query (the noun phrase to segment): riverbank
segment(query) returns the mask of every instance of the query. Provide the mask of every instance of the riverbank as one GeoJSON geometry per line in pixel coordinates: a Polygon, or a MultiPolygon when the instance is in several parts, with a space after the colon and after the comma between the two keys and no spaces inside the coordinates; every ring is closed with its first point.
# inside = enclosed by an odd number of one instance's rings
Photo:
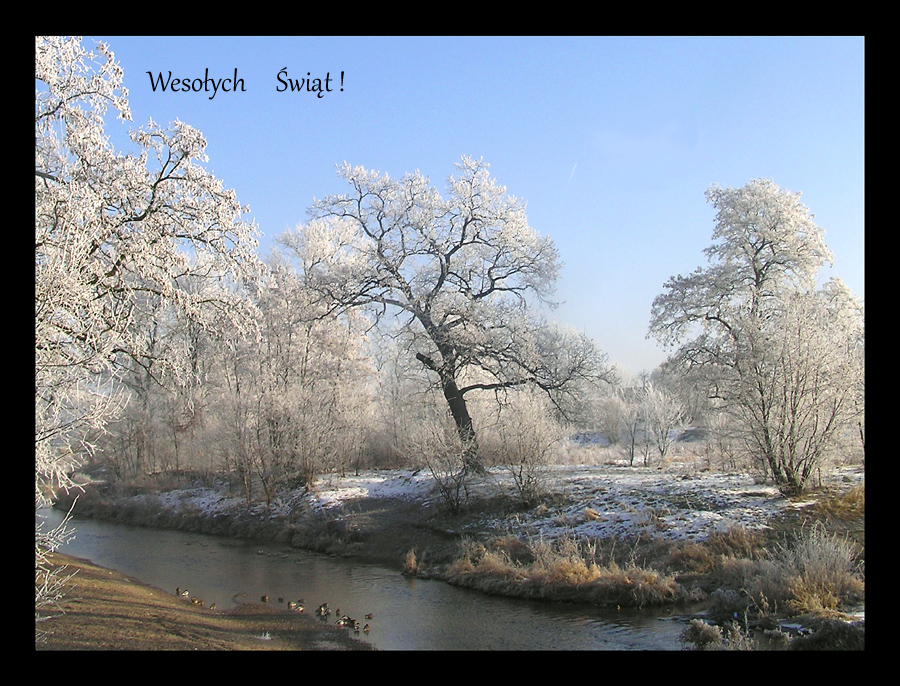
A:
{"type": "Polygon", "coordinates": [[[583,465],[557,468],[542,504],[527,509],[518,504],[496,471],[470,483],[466,506],[453,514],[441,502],[428,475],[407,469],[328,477],[314,489],[284,493],[269,503],[248,504],[220,484],[189,475],[166,475],[138,484],[92,487],[77,500],[76,514],[134,525],[188,531],[271,543],[346,557],[495,594],[515,597],[640,607],[710,600],[712,621],[750,616],[755,626],[777,630],[784,619],[803,615],[854,620],[864,596],[864,469],[847,467],[803,499],[785,499],[772,487],[757,483],[748,475],[711,473],[682,464],[664,470],[583,465]],[[812,532],[817,522],[853,544],[856,570],[850,570],[838,597],[807,588],[805,597],[797,598],[793,572],[777,557],[800,532],[812,532]]]}
{"type": "MultiPolygon", "coordinates": [[[[836,470],[821,486],[800,498],[786,499],[772,485],[760,484],[747,474],[712,472],[679,462],[663,470],[613,465],[580,465],[555,467],[546,474],[546,493],[538,506],[524,507],[516,498],[507,475],[497,469],[468,481],[465,505],[451,513],[438,495],[433,477],[420,470],[375,470],[354,475],[324,477],[312,488],[281,493],[268,504],[258,500],[250,504],[221,482],[189,474],[161,474],[136,483],[110,485],[98,483],[59,498],[56,508],[64,511],[74,504],[75,514],[129,525],[186,531],[270,543],[346,557],[408,572],[410,553],[414,553],[416,574],[443,578],[471,542],[486,544],[502,541],[508,555],[521,543],[587,540],[598,542],[656,542],[655,549],[706,546],[729,535],[755,539],[759,548],[773,548],[814,522],[826,522],[830,531],[838,531],[856,544],[861,561],[865,556],[864,467],[847,467],[836,470]],[[840,511],[829,505],[850,493],[857,497],[840,511]]],[[[750,542],[736,542],[750,552],[750,542]]]]}
{"type": "Polygon", "coordinates": [[[65,575],[74,574],[67,585],[67,591],[56,615],[36,626],[43,638],[34,645],[37,650],[219,651],[296,650],[346,651],[371,651],[372,645],[356,639],[345,629],[319,622],[314,617],[261,605],[247,604],[223,611],[198,606],[114,571],[102,568],[86,560],[54,553],[50,558],[54,566],[66,566],[65,575]]]}

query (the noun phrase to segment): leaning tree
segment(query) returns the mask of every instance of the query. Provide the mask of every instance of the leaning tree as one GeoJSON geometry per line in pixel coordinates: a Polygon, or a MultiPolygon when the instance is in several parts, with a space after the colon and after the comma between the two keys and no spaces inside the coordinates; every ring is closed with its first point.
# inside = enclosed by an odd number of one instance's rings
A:
{"type": "Polygon", "coordinates": [[[585,335],[566,331],[532,315],[535,302],[548,303],[561,266],[555,245],[528,225],[523,205],[489,176],[487,163],[465,157],[457,164],[458,175],[448,178],[446,198],[419,171],[397,179],[356,166],[342,165],[338,174],[349,183],[349,192],[313,202],[309,221],[279,238],[301,262],[307,284],[333,309],[367,306],[376,318],[397,313],[411,354],[434,379],[442,391],[459,436],[466,447],[466,464],[479,469],[476,434],[465,396],[474,391],[496,391],[532,383],[546,392],[561,412],[569,409],[580,384],[613,376],[604,358],[585,335]]]}
{"type": "Polygon", "coordinates": [[[717,211],[713,245],[705,250],[711,264],[688,275],[670,278],[653,304],[649,333],[665,344],[678,347],[665,366],[684,375],[725,413],[751,455],[785,493],[798,493],[858,411],[864,333],[861,305],[837,278],[817,289],[816,281],[821,268],[832,260],[821,230],[798,195],[781,189],[769,180],[754,180],[739,189],[712,187],[706,195],[717,211]]]}

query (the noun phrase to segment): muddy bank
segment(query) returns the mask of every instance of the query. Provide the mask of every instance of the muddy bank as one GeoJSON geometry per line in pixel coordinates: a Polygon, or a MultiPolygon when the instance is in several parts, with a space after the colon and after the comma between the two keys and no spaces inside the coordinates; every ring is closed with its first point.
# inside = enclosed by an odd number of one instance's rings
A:
{"type": "Polygon", "coordinates": [[[54,553],[52,560],[55,565],[67,567],[66,574],[74,573],[58,612],[50,619],[36,624],[36,650],[210,650],[248,651],[253,650],[307,650],[370,651],[374,649],[370,644],[357,640],[344,629],[324,624],[312,617],[261,605],[246,604],[224,611],[201,607],[111,570],[99,567],[86,560],[54,553]]]}

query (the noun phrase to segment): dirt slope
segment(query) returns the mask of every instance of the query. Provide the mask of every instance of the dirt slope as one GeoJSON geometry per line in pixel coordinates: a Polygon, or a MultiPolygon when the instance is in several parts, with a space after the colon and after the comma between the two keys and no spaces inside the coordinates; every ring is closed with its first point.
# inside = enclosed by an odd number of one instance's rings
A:
{"type": "Polygon", "coordinates": [[[36,641],[37,650],[371,650],[372,646],[356,639],[345,629],[323,624],[313,617],[260,605],[246,604],[224,612],[193,605],[174,595],[146,585],[114,571],[98,567],[85,560],[57,554],[53,556],[55,563],[68,565],[68,572],[78,572],[71,580],[71,588],[61,606],[65,613],[39,624],[39,630],[49,632],[44,643],[36,641]]]}

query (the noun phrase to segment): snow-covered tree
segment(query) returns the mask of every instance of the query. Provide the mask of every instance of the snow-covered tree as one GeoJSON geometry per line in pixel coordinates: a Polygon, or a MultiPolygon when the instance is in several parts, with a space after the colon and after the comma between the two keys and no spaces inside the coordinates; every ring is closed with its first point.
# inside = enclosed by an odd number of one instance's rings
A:
{"type": "Polygon", "coordinates": [[[565,429],[551,414],[548,399],[533,388],[523,388],[517,390],[509,404],[497,410],[495,422],[488,428],[496,445],[497,459],[501,468],[509,474],[515,487],[517,497],[527,506],[535,505],[545,492],[550,474],[548,468],[566,434],[565,429]]]}
{"type": "Polygon", "coordinates": [[[649,438],[656,447],[660,464],[664,462],[669,449],[675,439],[674,433],[675,429],[684,416],[683,404],[676,395],[658,384],[650,382],[643,388],[640,399],[641,411],[644,418],[644,426],[649,438]]]}
{"type": "Polygon", "coordinates": [[[653,304],[650,333],[666,345],[679,346],[667,363],[667,368],[686,375],[707,391],[738,428],[746,447],[785,493],[797,493],[853,416],[861,369],[859,349],[863,328],[861,306],[840,281],[834,278],[818,291],[815,283],[820,270],[832,258],[819,228],[797,194],[784,191],[768,180],[755,180],[738,189],[711,188],[706,195],[717,211],[713,245],[705,250],[711,264],[686,276],[671,277],[653,304]]]}
{"type": "MultiPolygon", "coordinates": [[[[179,315],[202,323],[211,308],[228,313],[236,326],[243,326],[244,301],[236,287],[257,272],[255,226],[241,219],[244,209],[230,190],[204,168],[206,142],[199,132],[178,120],[165,129],[152,121],[129,134],[137,152],[124,155],[113,148],[104,130],[106,110],[111,108],[120,120],[131,120],[122,71],[108,47],[98,43],[95,54],[84,47],[80,38],[36,37],[35,163],[36,214],[36,506],[48,502],[55,488],[69,488],[72,469],[90,448],[91,433],[101,430],[115,413],[120,360],[127,359],[148,369],[164,362],[175,375],[190,368],[178,360],[153,360],[145,333],[133,324],[141,312],[169,307],[179,315]],[[218,284],[216,290],[188,291],[180,286],[188,276],[218,284]]],[[[37,544],[53,544],[45,535],[37,544]]]]}
{"type": "Polygon", "coordinates": [[[321,472],[347,471],[362,452],[366,430],[373,369],[365,347],[368,324],[354,311],[341,316],[324,316],[296,274],[285,261],[273,256],[266,276],[251,294],[259,313],[259,339],[248,343],[239,339],[229,342],[220,373],[223,379],[222,415],[234,418],[221,431],[230,440],[225,450],[244,479],[247,497],[252,495],[251,479],[260,486],[269,502],[281,486],[310,485],[321,472]]]}
{"type": "Polygon", "coordinates": [[[560,271],[559,255],[552,241],[529,226],[523,205],[489,176],[487,164],[464,156],[457,166],[459,175],[449,177],[445,199],[419,171],[397,179],[361,167],[341,166],[340,174],[350,186],[350,192],[316,201],[310,209],[310,221],[280,238],[299,257],[308,285],[334,308],[369,307],[378,317],[388,312],[400,315],[409,351],[435,380],[446,401],[471,465],[478,468],[475,427],[465,397],[475,390],[496,391],[530,383],[544,390],[562,412],[567,410],[581,383],[610,377],[606,361],[587,337],[537,320],[529,307],[535,299],[546,302],[560,271]]]}

